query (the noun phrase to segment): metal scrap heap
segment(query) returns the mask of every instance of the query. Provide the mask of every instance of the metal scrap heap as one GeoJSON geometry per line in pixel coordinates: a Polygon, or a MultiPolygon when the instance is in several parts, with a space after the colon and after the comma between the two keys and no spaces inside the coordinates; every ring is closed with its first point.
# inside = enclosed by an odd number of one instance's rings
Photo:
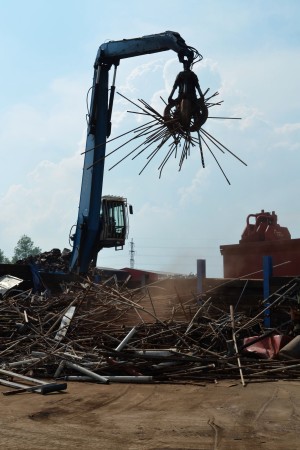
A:
{"type": "MultiPolygon", "coordinates": [[[[300,374],[300,363],[299,356],[284,350],[291,342],[298,343],[298,336],[288,336],[280,328],[266,330],[263,326],[263,304],[257,309],[257,313],[250,317],[231,308],[226,312],[214,304],[210,298],[199,298],[195,295],[181,297],[177,294],[168,294],[153,298],[148,288],[129,290],[125,285],[119,286],[113,278],[105,283],[95,283],[87,279],[62,285],[62,293],[54,297],[48,297],[46,293],[34,294],[32,290],[24,291],[12,290],[7,292],[0,301],[0,383],[16,388],[16,392],[28,391],[32,388],[13,386],[15,376],[28,380],[82,381],[108,384],[112,382],[192,383],[217,382],[223,379],[240,380],[244,386],[251,381],[298,378],[300,374]]],[[[275,299],[276,304],[292,291],[289,284],[275,299]]]]}
{"type": "Polygon", "coordinates": [[[47,272],[61,272],[68,273],[69,269],[70,250],[65,248],[62,252],[60,249],[55,248],[50,251],[43,252],[36,255],[25,258],[16,262],[16,264],[24,265],[33,264],[40,270],[47,272]]]}

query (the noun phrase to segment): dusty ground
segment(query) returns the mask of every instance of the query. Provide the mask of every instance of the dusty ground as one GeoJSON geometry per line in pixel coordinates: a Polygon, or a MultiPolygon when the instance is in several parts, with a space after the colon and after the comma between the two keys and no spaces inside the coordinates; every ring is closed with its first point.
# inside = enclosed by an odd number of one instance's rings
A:
{"type": "MultiPolygon", "coordinates": [[[[215,385],[209,384],[201,386],[189,385],[138,385],[122,384],[100,385],[69,383],[67,393],[50,394],[43,396],[31,393],[20,394],[13,396],[1,396],[0,423],[0,441],[2,449],[46,449],[164,450],[168,449],[227,450],[258,450],[262,449],[283,450],[296,450],[300,448],[300,434],[299,425],[300,407],[299,382],[285,381],[249,384],[244,388],[237,382],[226,381],[215,385]]],[[[8,389],[0,386],[0,393],[8,389]]]]}

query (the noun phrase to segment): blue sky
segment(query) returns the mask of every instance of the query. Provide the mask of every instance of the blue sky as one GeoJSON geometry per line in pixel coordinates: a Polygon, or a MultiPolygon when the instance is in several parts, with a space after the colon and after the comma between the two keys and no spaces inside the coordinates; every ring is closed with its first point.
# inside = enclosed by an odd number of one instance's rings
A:
{"type": "MultiPolygon", "coordinates": [[[[170,161],[160,180],[157,171],[159,158],[152,163],[142,175],[138,175],[146,157],[126,161],[112,170],[107,169],[125,153],[107,159],[103,194],[124,195],[134,207],[129,236],[135,243],[135,266],[142,269],[169,271],[184,273],[196,272],[196,259],[206,259],[208,276],[222,276],[223,271],[219,245],[238,243],[248,214],[264,210],[277,212],[280,225],[289,227],[293,238],[300,238],[299,179],[300,120],[299,91],[300,3],[296,0],[264,0],[259,1],[227,0],[198,0],[130,1],[112,0],[106,3],[94,0],[76,1],[0,0],[1,83],[0,126],[1,177],[0,182],[0,247],[7,257],[11,257],[18,239],[25,233],[44,251],[67,247],[70,227],[76,222],[86,133],[86,94],[92,82],[94,60],[99,46],[108,40],[120,40],[171,30],[179,32],[188,44],[196,48],[203,56],[203,61],[194,67],[203,90],[218,91],[224,104],[213,111],[217,115],[242,117],[242,121],[208,121],[205,128],[247,163],[246,168],[228,154],[219,158],[231,182],[229,187],[210,155],[205,155],[207,167],[203,170],[198,152],[193,153],[178,173],[178,160],[170,161]]],[[[157,108],[163,108],[160,96],[167,98],[177,73],[183,69],[172,51],[122,60],[117,75],[117,90],[135,102],[140,97],[157,108]]],[[[117,96],[113,116],[113,135],[116,136],[138,125],[136,117],[127,113],[128,105],[117,96]]],[[[129,244],[122,251],[104,250],[98,257],[98,265],[119,268],[129,266],[129,244]]],[[[129,144],[124,152],[132,148],[129,144]]]]}

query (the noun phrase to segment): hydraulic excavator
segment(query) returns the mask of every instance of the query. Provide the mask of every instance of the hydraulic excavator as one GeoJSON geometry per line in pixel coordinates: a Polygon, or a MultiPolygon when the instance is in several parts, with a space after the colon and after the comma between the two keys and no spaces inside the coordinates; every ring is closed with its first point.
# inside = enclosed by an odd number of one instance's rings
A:
{"type": "Polygon", "coordinates": [[[72,243],[72,249],[69,270],[74,273],[85,274],[91,266],[96,266],[98,252],[103,248],[111,247],[122,248],[128,233],[128,215],[127,200],[122,197],[108,196],[102,197],[102,193],[106,147],[106,140],[110,136],[112,112],[115,92],[116,70],[122,59],[171,50],[177,53],[179,61],[184,66],[184,70],[178,75],[164,112],[164,119],[172,131],[175,123],[184,131],[197,129],[203,124],[207,117],[207,111],[204,107],[203,96],[196,75],[190,70],[194,62],[203,59],[197,50],[187,45],[182,37],[177,32],[167,31],[162,33],[135,38],[103,43],[99,48],[94,65],[94,72],[89,111],[86,143],[78,217],[74,234],[70,235],[72,243]],[[109,85],[109,71],[114,67],[111,87],[109,85]],[[171,97],[178,88],[179,94],[176,100],[171,97]],[[171,108],[177,112],[171,114],[171,108]],[[196,96],[198,91],[200,99],[196,96]]]}

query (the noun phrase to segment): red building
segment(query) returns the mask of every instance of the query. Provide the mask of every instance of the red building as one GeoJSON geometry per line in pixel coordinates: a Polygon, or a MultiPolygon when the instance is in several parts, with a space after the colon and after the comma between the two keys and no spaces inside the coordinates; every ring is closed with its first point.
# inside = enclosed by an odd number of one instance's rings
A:
{"type": "Polygon", "coordinates": [[[247,277],[255,279],[263,279],[263,274],[262,269],[264,256],[271,256],[273,264],[273,276],[279,277],[284,276],[300,276],[300,239],[292,239],[288,229],[279,225],[277,221],[277,216],[273,210],[272,214],[263,210],[259,213],[255,214],[251,214],[247,217],[246,226],[242,234],[239,244],[227,245],[220,246],[220,251],[223,256],[223,262],[224,278],[236,278],[247,277]]]}

